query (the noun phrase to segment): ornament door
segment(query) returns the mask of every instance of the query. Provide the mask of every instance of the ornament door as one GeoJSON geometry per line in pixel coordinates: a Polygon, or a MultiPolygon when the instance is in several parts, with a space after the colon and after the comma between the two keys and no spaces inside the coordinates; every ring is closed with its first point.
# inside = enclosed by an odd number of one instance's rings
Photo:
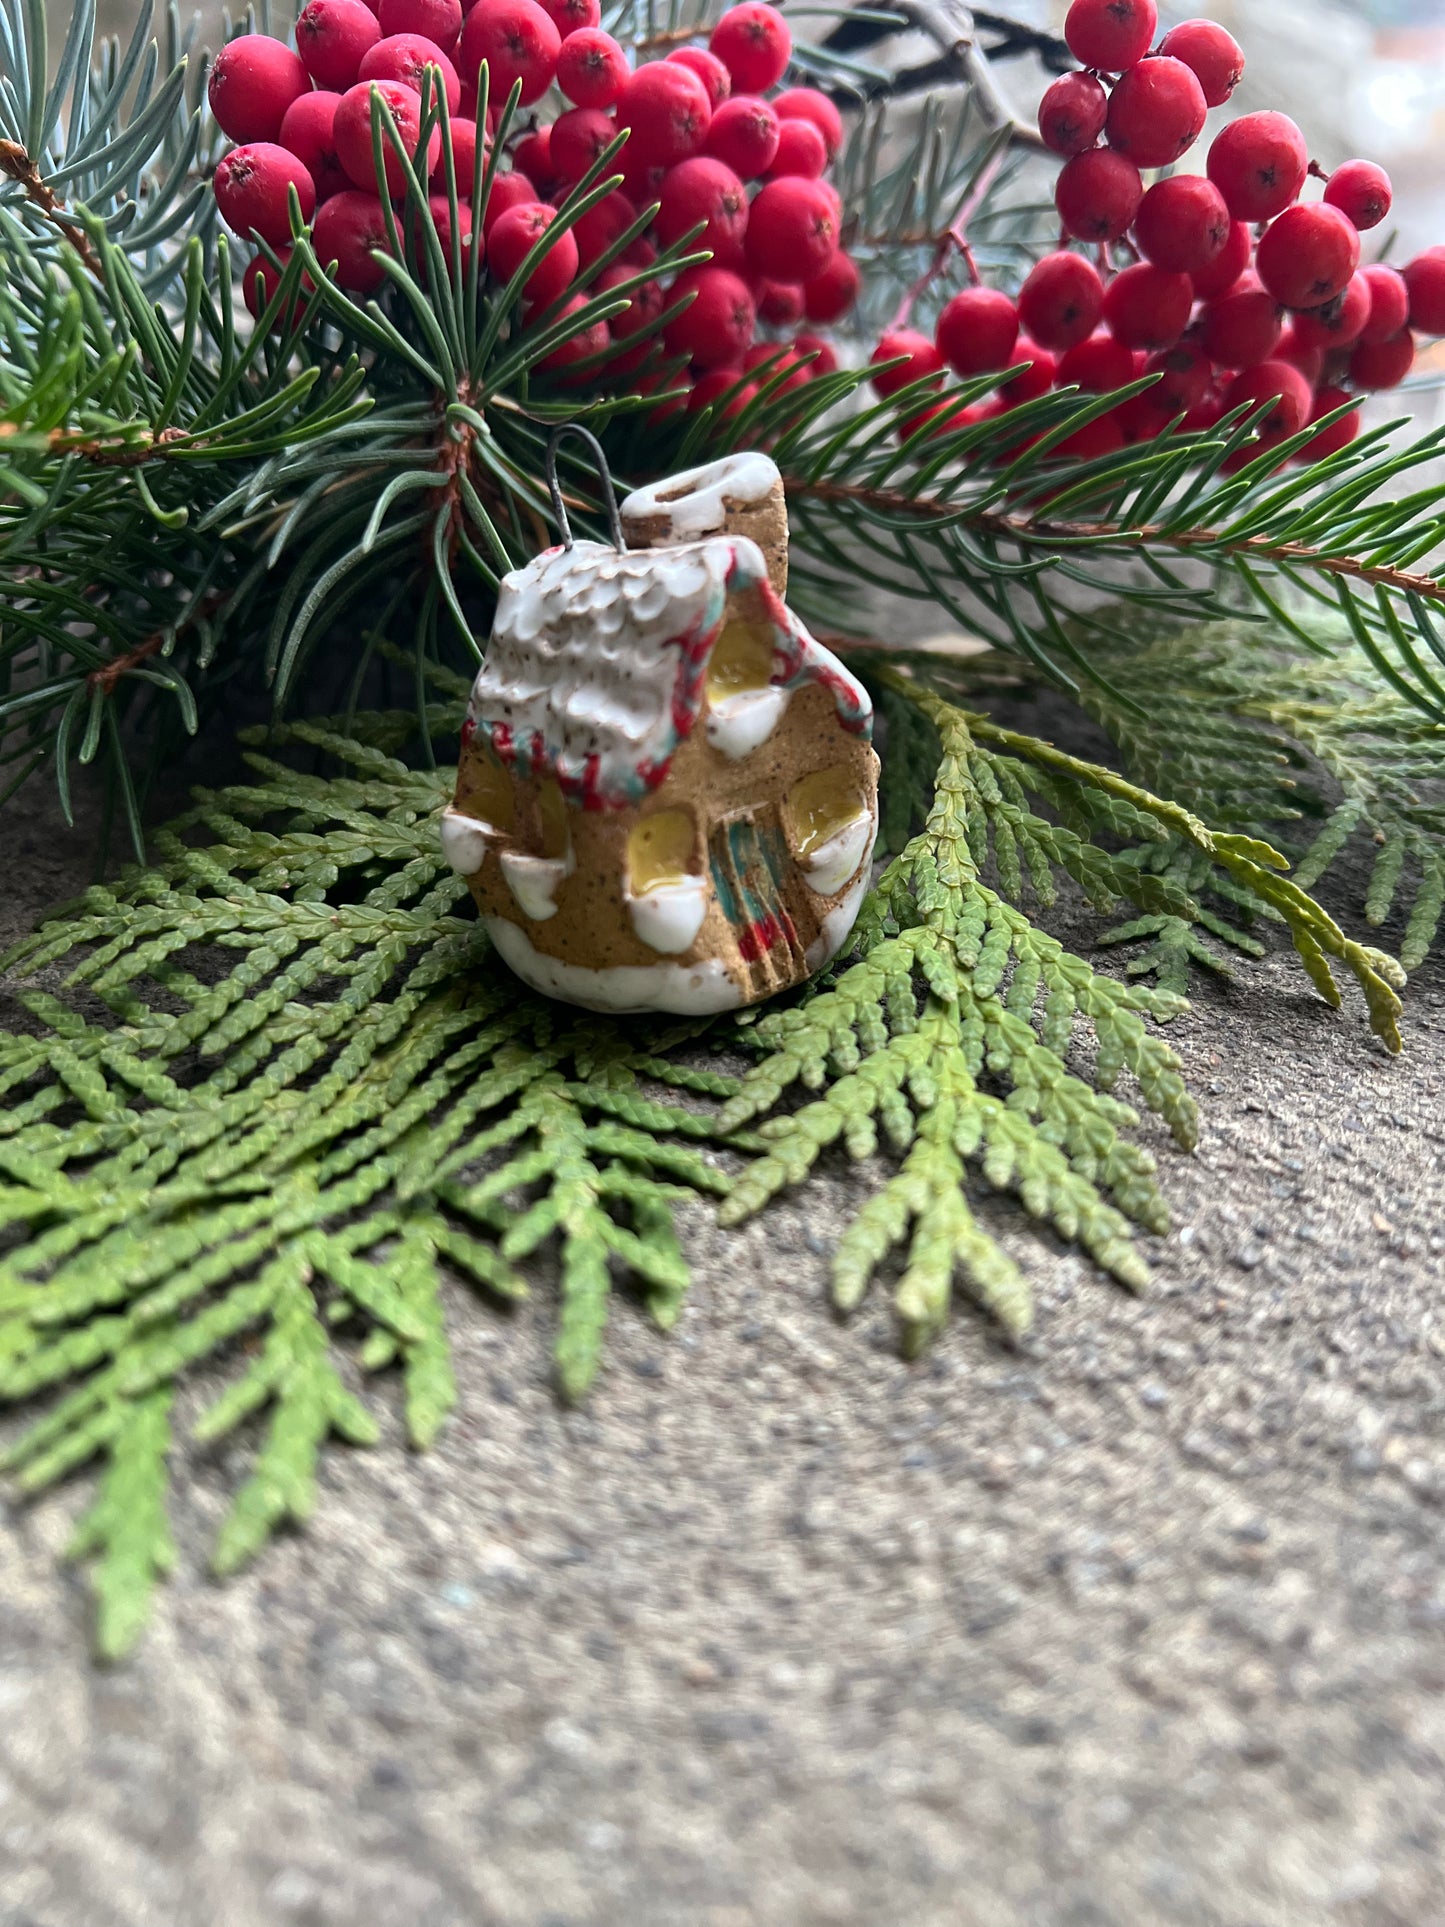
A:
{"type": "Polygon", "coordinates": [[[709,864],[717,900],[734,931],[738,958],[749,985],[750,1001],[759,1000],[805,980],[809,973],[802,943],[787,904],[787,880],[795,870],[777,806],[767,805],[719,818],[709,836],[709,864]]]}

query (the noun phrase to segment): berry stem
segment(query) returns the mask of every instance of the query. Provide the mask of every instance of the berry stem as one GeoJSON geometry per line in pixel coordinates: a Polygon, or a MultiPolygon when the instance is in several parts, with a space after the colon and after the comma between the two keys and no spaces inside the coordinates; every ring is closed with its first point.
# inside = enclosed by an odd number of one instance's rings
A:
{"type": "Polygon", "coordinates": [[[907,326],[915,302],[943,271],[953,250],[957,250],[963,261],[972,287],[982,285],[982,278],[967,235],[967,224],[985,201],[1002,166],[1003,155],[1001,151],[991,159],[982,171],[973,189],[960,207],[954,222],[934,242],[934,258],[923,274],[906,292],[890,325],[891,330],[907,326]]]}

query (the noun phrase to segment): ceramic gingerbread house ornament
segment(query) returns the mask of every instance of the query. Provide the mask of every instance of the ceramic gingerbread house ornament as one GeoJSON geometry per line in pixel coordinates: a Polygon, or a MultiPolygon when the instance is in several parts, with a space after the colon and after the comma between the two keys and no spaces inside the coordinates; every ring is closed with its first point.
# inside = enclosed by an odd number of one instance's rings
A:
{"type": "MultiPolygon", "coordinates": [[[[704,1014],[748,1005],[802,982],[841,950],[866,892],[877,823],[877,758],[870,744],[872,708],[862,687],[785,606],[787,526],[779,472],[766,456],[743,453],[629,495],[618,514],[606,484],[615,545],[567,540],[503,579],[490,645],[470,698],[455,798],[441,825],[446,857],[469,884],[496,950],[526,984],[559,1000],[593,1009],[704,1014]]],[[[553,486],[559,525],[567,531],[560,491],[553,486]]]]}

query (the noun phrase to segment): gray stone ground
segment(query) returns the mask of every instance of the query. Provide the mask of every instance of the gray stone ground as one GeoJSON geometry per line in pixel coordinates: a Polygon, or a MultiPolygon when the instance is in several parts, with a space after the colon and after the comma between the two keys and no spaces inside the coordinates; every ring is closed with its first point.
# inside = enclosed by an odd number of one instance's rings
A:
{"type": "MultiPolygon", "coordinates": [[[[1029,1244],[1006,1209],[993,1217],[1034,1270],[1038,1333],[1013,1352],[967,1309],[921,1364],[900,1363],[881,1301],[841,1329],[824,1307],[825,1254],[855,1177],[838,1170],[802,1202],[727,1240],[695,1217],[696,1289],[670,1343],[620,1308],[608,1367],[586,1412],[562,1412],[547,1387],[547,1302],[508,1324],[460,1293],[452,1306],[462,1407],[432,1456],[408,1456],[393,1413],[381,1449],[330,1456],[316,1523],[224,1588],[198,1575],[236,1464],[197,1460],[178,1513],[183,1565],[133,1663],[99,1672],[85,1658],[83,1584],[55,1566],[79,1492],[0,1522],[0,1927],[915,1927],[1441,1927],[1445,1922],[1445,1424],[1444,972],[1421,972],[1410,1001],[1408,1059],[1393,1063],[1367,1038],[1358,1004],[1334,1018],[1281,957],[1201,1000],[1173,1032],[1208,1115],[1196,1158],[1158,1146],[1178,1215],[1147,1300],[1132,1301],[1074,1256],[1029,1244]]],[[[5,935],[84,876],[83,845],[37,808],[9,815],[5,935]]]]}

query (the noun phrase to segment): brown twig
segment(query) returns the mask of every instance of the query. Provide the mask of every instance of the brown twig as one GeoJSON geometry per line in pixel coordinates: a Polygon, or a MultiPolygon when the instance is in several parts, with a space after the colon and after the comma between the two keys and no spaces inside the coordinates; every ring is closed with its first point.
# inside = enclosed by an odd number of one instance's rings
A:
{"type": "Polygon", "coordinates": [[[24,190],[27,198],[65,235],[86,267],[97,279],[104,280],[102,265],[86,232],[65,209],[64,204],[42,178],[35,162],[23,147],[11,141],[0,139],[0,174],[18,183],[24,190]]]}
{"type": "Polygon", "coordinates": [[[124,675],[164,649],[168,640],[174,640],[195,624],[222,606],[228,598],[227,593],[217,590],[207,594],[180,626],[156,631],[133,648],[90,672],[86,679],[88,689],[109,696],[124,675]]]}
{"type": "MultiPolygon", "coordinates": [[[[1230,537],[1223,532],[1207,528],[1173,531],[1151,524],[1130,526],[1118,523],[1054,522],[1025,515],[989,511],[971,515],[960,512],[976,528],[1026,547],[1111,539],[1136,545],[1155,544],[1185,551],[1217,551],[1265,562],[1305,566],[1333,576],[1420,597],[1445,607],[1445,579],[1392,568],[1368,565],[1346,556],[1330,555],[1300,542],[1273,543],[1263,536],[1230,537]]],[[[843,502],[933,520],[954,506],[935,497],[913,497],[901,491],[784,477],[785,491],[789,496],[843,502]]]]}
{"type": "Polygon", "coordinates": [[[170,426],[143,441],[126,444],[109,443],[101,439],[80,437],[63,430],[52,431],[48,437],[49,447],[53,453],[76,453],[97,466],[127,468],[138,467],[163,455],[166,449],[177,442],[190,442],[188,431],[170,426]]]}

